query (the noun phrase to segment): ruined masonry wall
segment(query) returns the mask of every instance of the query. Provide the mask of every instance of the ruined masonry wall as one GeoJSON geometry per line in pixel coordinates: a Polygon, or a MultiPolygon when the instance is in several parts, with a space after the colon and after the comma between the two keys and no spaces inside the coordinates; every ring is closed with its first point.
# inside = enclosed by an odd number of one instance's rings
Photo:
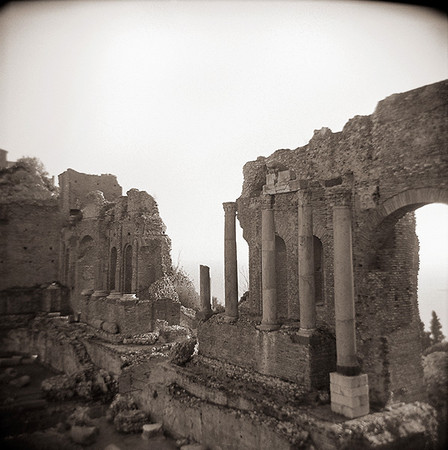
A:
{"type": "Polygon", "coordinates": [[[60,199],[62,211],[66,214],[72,209],[82,209],[86,204],[86,197],[89,192],[97,190],[102,191],[106,200],[113,201],[122,195],[122,189],[117,181],[116,176],[108,174],[95,175],[80,173],[72,169],[69,169],[58,176],[61,193],[60,199]]]}
{"type": "Polygon", "coordinates": [[[56,200],[23,202],[17,203],[0,204],[0,290],[16,286],[28,287],[58,280],[59,237],[62,224],[62,220],[56,200]]]}

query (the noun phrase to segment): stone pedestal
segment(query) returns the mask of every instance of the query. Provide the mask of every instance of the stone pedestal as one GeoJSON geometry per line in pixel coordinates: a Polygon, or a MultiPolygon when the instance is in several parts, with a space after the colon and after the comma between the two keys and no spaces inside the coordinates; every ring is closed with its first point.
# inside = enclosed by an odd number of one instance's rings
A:
{"type": "Polygon", "coordinates": [[[223,204],[225,215],[225,262],[225,315],[227,320],[232,321],[238,319],[238,289],[237,266],[236,232],[236,211],[237,207],[235,202],[227,202],[223,204]]]}
{"type": "Polygon", "coordinates": [[[354,418],[369,414],[369,395],[368,378],[367,374],[363,374],[354,376],[348,376],[342,375],[334,371],[330,376],[331,410],[336,413],[343,415],[349,418],[354,418]]]}
{"type": "Polygon", "coordinates": [[[300,321],[300,329],[302,333],[309,334],[310,330],[314,330],[316,326],[315,291],[314,272],[313,228],[312,207],[309,203],[309,199],[307,193],[300,193],[299,197],[298,216],[298,263],[299,285],[300,321]]]}
{"type": "Polygon", "coordinates": [[[212,316],[211,303],[210,278],[210,270],[208,266],[200,265],[200,294],[201,312],[203,317],[206,318],[212,316]]]}
{"type": "Polygon", "coordinates": [[[276,330],[280,327],[277,317],[277,300],[276,277],[275,254],[275,236],[274,211],[270,206],[266,207],[262,211],[262,301],[263,305],[262,318],[262,322],[258,329],[266,331],[276,330]]]}
{"type": "Polygon", "coordinates": [[[107,297],[109,295],[109,291],[105,290],[95,290],[92,294],[92,298],[107,297]]]}

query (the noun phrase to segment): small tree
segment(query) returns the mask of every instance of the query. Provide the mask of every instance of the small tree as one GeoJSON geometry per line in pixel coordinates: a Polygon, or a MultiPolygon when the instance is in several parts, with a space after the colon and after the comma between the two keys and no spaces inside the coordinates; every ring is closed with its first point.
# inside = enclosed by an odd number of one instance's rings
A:
{"type": "Polygon", "coordinates": [[[432,317],[430,325],[431,341],[433,345],[442,342],[445,338],[445,337],[442,332],[442,326],[440,322],[440,320],[435,311],[432,311],[432,317]]]}
{"type": "Polygon", "coordinates": [[[57,189],[54,185],[49,175],[40,159],[33,157],[24,156],[20,158],[16,161],[15,165],[19,167],[24,167],[31,174],[36,177],[36,181],[38,185],[51,192],[56,194],[57,189]]]}

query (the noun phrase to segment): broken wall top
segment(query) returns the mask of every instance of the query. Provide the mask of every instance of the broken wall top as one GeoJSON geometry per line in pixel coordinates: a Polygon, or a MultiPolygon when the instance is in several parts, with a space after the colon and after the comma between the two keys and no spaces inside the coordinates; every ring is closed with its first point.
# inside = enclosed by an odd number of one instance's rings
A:
{"type": "Polygon", "coordinates": [[[353,174],[355,180],[364,183],[377,183],[381,179],[387,179],[389,184],[402,181],[406,173],[417,173],[419,178],[432,178],[434,186],[446,178],[448,163],[447,141],[448,119],[447,111],[448,97],[448,79],[440,82],[399,94],[395,94],[379,102],[373,114],[368,116],[356,116],[348,121],[341,132],[334,133],[328,128],[317,129],[307,145],[293,150],[284,149],[278,150],[268,157],[260,157],[245,164],[243,169],[244,179],[241,197],[256,197],[265,193],[273,194],[297,190],[306,186],[301,181],[319,182],[324,187],[331,181],[342,177],[346,174],[353,174]]]}

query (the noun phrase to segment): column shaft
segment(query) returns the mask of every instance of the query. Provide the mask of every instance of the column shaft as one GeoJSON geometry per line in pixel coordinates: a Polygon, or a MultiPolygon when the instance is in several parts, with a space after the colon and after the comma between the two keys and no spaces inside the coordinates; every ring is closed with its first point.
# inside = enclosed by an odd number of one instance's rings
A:
{"type": "Polygon", "coordinates": [[[337,368],[338,372],[347,375],[355,375],[359,372],[356,354],[354,291],[352,252],[351,217],[351,212],[349,206],[335,206],[333,210],[334,246],[334,285],[335,307],[336,342],[337,352],[337,368]]]}
{"type": "Polygon", "coordinates": [[[312,211],[312,206],[300,202],[298,209],[298,260],[299,282],[300,323],[300,328],[302,331],[315,329],[316,325],[315,291],[314,272],[313,226],[312,211]]]}
{"type": "Polygon", "coordinates": [[[211,313],[211,302],[210,279],[210,270],[208,266],[200,265],[200,293],[201,309],[203,313],[207,314],[211,313]]]}
{"type": "Polygon", "coordinates": [[[236,215],[236,203],[233,202],[222,203],[225,211],[225,292],[225,314],[230,319],[236,319],[238,316],[238,289],[237,266],[236,232],[236,223],[235,219],[236,215]]]}
{"type": "Polygon", "coordinates": [[[262,301],[263,305],[262,318],[260,329],[265,330],[273,330],[279,328],[277,317],[277,296],[276,277],[275,254],[275,237],[274,210],[270,208],[262,210],[262,301]]]}

